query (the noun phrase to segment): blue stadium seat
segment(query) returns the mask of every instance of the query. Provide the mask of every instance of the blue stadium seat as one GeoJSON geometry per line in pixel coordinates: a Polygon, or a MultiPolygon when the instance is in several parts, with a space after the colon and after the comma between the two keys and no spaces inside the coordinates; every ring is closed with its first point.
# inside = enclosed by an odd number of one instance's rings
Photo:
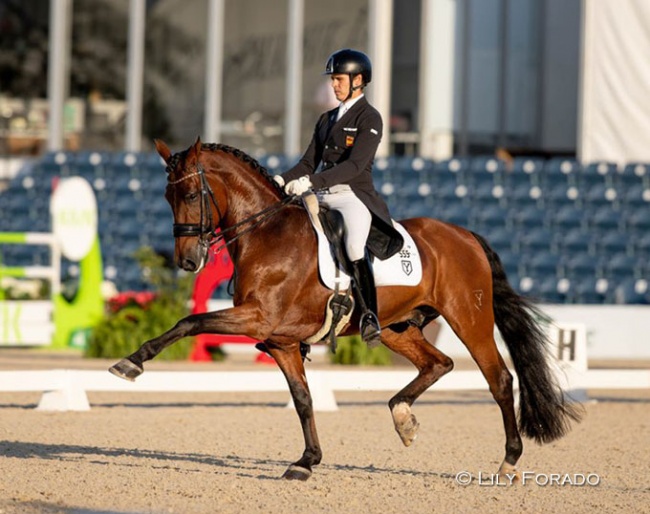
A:
{"type": "Polygon", "coordinates": [[[471,158],[470,166],[470,170],[474,173],[480,174],[485,173],[492,175],[505,171],[506,165],[504,161],[491,155],[485,155],[483,156],[476,156],[471,158]]]}
{"type": "Polygon", "coordinates": [[[507,188],[512,189],[523,185],[529,187],[542,185],[542,171],[544,168],[544,161],[540,159],[532,159],[519,157],[514,159],[511,171],[505,171],[503,174],[503,183],[507,188]]]}
{"type": "Polygon", "coordinates": [[[540,300],[541,297],[540,290],[539,291],[541,281],[539,279],[535,279],[529,276],[521,275],[517,283],[511,282],[513,286],[517,291],[519,293],[533,300],[540,300]]]}
{"type": "Polygon", "coordinates": [[[650,188],[647,188],[640,184],[637,184],[624,191],[622,197],[622,205],[624,209],[632,210],[645,207],[650,206],[650,188]]]}
{"type": "Polygon", "coordinates": [[[404,161],[404,171],[409,172],[413,172],[419,175],[423,179],[428,179],[431,175],[432,177],[435,166],[434,161],[430,159],[421,157],[415,157],[413,158],[406,158],[404,161]]]}
{"type": "Polygon", "coordinates": [[[554,278],[558,275],[558,270],[560,263],[560,257],[556,254],[552,253],[548,250],[540,250],[535,253],[530,254],[524,259],[522,259],[522,265],[524,272],[526,275],[538,278],[545,278],[551,276],[554,278]]]}
{"type": "Polygon", "coordinates": [[[440,161],[436,162],[434,166],[435,171],[439,174],[446,173],[451,173],[455,175],[466,175],[470,167],[470,159],[463,157],[453,157],[453,158],[440,161]]]}
{"type": "Polygon", "coordinates": [[[469,227],[470,213],[468,208],[460,204],[457,204],[442,208],[444,209],[440,213],[440,219],[449,223],[465,227],[469,227]]]}
{"type": "Polygon", "coordinates": [[[552,250],[553,234],[550,230],[545,227],[531,227],[530,229],[519,232],[517,239],[517,244],[520,252],[530,255],[537,256],[536,254],[544,255],[552,250]]]}
{"type": "Polygon", "coordinates": [[[578,253],[566,254],[563,259],[561,266],[562,270],[561,274],[571,280],[580,280],[584,278],[597,278],[598,274],[599,260],[589,253],[583,252],[578,253]]]}
{"type": "Polygon", "coordinates": [[[480,182],[470,185],[468,189],[469,197],[470,201],[475,204],[487,206],[492,205],[498,206],[507,204],[504,198],[504,190],[503,186],[493,184],[495,182],[487,181],[485,182],[480,182]]]}
{"type": "Polygon", "coordinates": [[[378,191],[385,199],[389,199],[391,197],[396,197],[396,192],[399,185],[395,183],[391,180],[387,180],[382,182],[380,187],[378,191]]]}
{"type": "Polygon", "coordinates": [[[650,163],[646,163],[632,162],[625,165],[616,176],[617,187],[624,190],[637,186],[641,186],[650,189],[650,163]]]}
{"type": "Polygon", "coordinates": [[[621,212],[613,208],[609,205],[601,207],[594,211],[587,219],[589,227],[593,230],[600,233],[612,231],[619,231],[623,230],[623,218],[621,212]]]}
{"type": "Polygon", "coordinates": [[[513,159],[512,167],[512,171],[508,174],[507,178],[511,177],[515,177],[522,174],[528,176],[531,183],[537,185],[541,184],[541,174],[543,171],[545,162],[542,158],[526,157],[517,157],[513,159]]]}
{"type": "Polygon", "coordinates": [[[69,175],[69,167],[74,159],[74,153],[59,151],[57,152],[49,152],[45,154],[37,165],[38,173],[48,178],[51,178],[57,176],[65,176],[69,175]]]}
{"type": "Polygon", "coordinates": [[[572,285],[574,285],[571,296],[572,303],[587,304],[602,304],[607,301],[610,290],[610,285],[608,280],[603,278],[586,277],[579,280],[572,285]]]}
{"type": "Polygon", "coordinates": [[[121,223],[135,218],[139,209],[139,206],[130,195],[123,195],[108,203],[107,207],[113,216],[113,220],[117,223],[121,223]]]}
{"type": "Polygon", "coordinates": [[[167,186],[167,175],[164,173],[150,173],[142,176],[141,181],[143,190],[151,189],[157,191],[162,195],[164,193],[167,186]]]}
{"type": "Polygon", "coordinates": [[[515,228],[519,230],[527,230],[529,229],[547,226],[547,212],[544,210],[535,206],[528,206],[518,209],[511,210],[509,218],[511,219],[515,228]]]}
{"type": "Polygon", "coordinates": [[[111,175],[112,176],[105,177],[105,184],[107,189],[112,196],[118,197],[124,194],[129,194],[130,192],[129,184],[132,179],[130,175],[127,174],[111,175]]]}
{"type": "Polygon", "coordinates": [[[581,169],[580,163],[574,159],[557,157],[549,159],[545,162],[541,177],[541,183],[547,186],[560,183],[570,186],[578,186],[578,179],[581,169]]]}
{"type": "Polygon", "coordinates": [[[643,278],[644,268],[644,260],[630,255],[626,252],[615,254],[604,260],[602,268],[604,277],[615,283],[620,283],[626,280],[634,278],[643,278]]]}
{"type": "MultiPolygon", "coordinates": [[[[473,223],[478,231],[489,231],[495,228],[499,229],[508,225],[509,213],[507,209],[498,205],[490,204],[485,207],[482,203],[472,218],[473,223]]],[[[512,233],[510,233],[510,238],[512,241],[512,233]]]]}
{"type": "Polygon", "coordinates": [[[504,202],[508,207],[517,208],[521,208],[527,206],[542,206],[542,190],[539,186],[524,183],[511,187],[507,185],[504,187],[503,198],[504,202]]]}
{"type": "Polygon", "coordinates": [[[466,174],[467,182],[474,186],[478,186],[482,184],[490,184],[494,185],[503,183],[503,177],[506,167],[505,162],[492,156],[478,156],[471,159],[469,170],[466,174]]]}
{"type": "Polygon", "coordinates": [[[556,209],[551,210],[550,217],[550,224],[553,229],[556,230],[565,232],[572,229],[582,228],[586,228],[589,218],[586,211],[573,205],[565,205],[556,210],[556,209]]]}
{"type": "Polygon", "coordinates": [[[468,195],[468,190],[467,186],[453,182],[447,182],[433,189],[434,200],[438,205],[447,206],[453,204],[466,204],[469,202],[468,195]]]}
{"type": "Polygon", "coordinates": [[[507,252],[511,253],[513,250],[513,234],[511,230],[502,226],[493,225],[492,227],[486,227],[478,232],[487,240],[489,244],[500,256],[502,252],[507,252]]]}
{"type": "Polygon", "coordinates": [[[639,236],[650,232],[650,203],[648,205],[626,212],[625,226],[630,233],[639,236]]]}
{"type": "Polygon", "coordinates": [[[617,286],[614,293],[614,299],[617,304],[646,304],[650,303],[650,298],[648,290],[648,281],[644,279],[630,279],[617,286]]]}
{"type": "Polygon", "coordinates": [[[548,183],[542,190],[542,194],[544,205],[554,209],[559,209],[565,206],[578,205],[581,197],[581,191],[577,186],[568,184],[564,182],[559,182],[555,183],[548,183]]]}
{"type": "Polygon", "coordinates": [[[650,233],[646,233],[633,240],[632,250],[634,255],[638,257],[650,260],[650,233]]]}
{"type": "Polygon", "coordinates": [[[596,161],[585,165],[579,173],[578,180],[580,187],[588,189],[595,185],[603,185],[607,187],[616,187],[617,166],[615,163],[603,161],[596,161]]]}
{"type": "MultiPolygon", "coordinates": [[[[520,256],[512,251],[505,249],[497,252],[508,279],[511,285],[518,284],[519,280],[520,256]]],[[[492,246],[490,241],[491,246],[496,250],[496,246],[492,246]]]]}
{"type": "Polygon", "coordinates": [[[604,257],[610,257],[615,254],[626,253],[632,253],[631,240],[627,233],[617,230],[613,230],[595,239],[597,254],[604,257]]]}
{"type": "Polygon", "coordinates": [[[419,190],[421,182],[419,177],[415,175],[405,175],[396,181],[396,194],[401,201],[407,202],[413,199],[417,199],[420,197],[419,190]]]}
{"type": "Polygon", "coordinates": [[[566,303],[568,297],[572,292],[573,283],[566,279],[558,279],[554,276],[548,276],[538,281],[538,294],[540,298],[544,303],[557,304],[561,304],[566,303]]]}
{"type": "Polygon", "coordinates": [[[606,206],[617,205],[619,200],[617,191],[614,187],[602,184],[595,184],[589,187],[583,194],[583,198],[586,206],[592,207],[594,208],[606,206]]]}
{"type": "Polygon", "coordinates": [[[400,204],[397,210],[391,214],[399,219],[407,219],[421,217],[431,217],[434,211],[425,198],[415,198],[408,202],[400,204]]]}
{"type": "Polygon", "coordinates": [[[106,175],[106,170],[109,166],[114,154],[109,152],[99,151],[80,151],[75,154],[71,161],[69,169],[70,175],[77,175],[82,176],[91,182],[96,177],[106,175]]]}
{"type": "Polygon", "coordinates": [[[140,178],[144,176],[151,175],[155,169],[164,176],[164,165],[162,160],[157,153],[152,154],[139,152],[118,152],[113,154],[106,168],[106,176],[115,176],[126,175],[140,178]]]}
{"type": "Polygon", "coordinates": [[[586,254],[587,253],[594,255],[595,249],[592,235],[588,231],[581,229],[574,229],[564,233],[557,234],[556,243],[558,248],[563,254],[568,255],[580,253],[586,254]]]}
{"type": "Polygon", "coordinates": [[[142,172],[150,175],[157,174],[161,174],[166,177],[165,169],[166,165],[162,158],[155,152],[145,153],[143,157],[143,165],[142,172]]]}
{"type": "Polygon", "coordinates": [[[26,245],[0,245],[0,261],[3,265],[12,266],[28,266],[34,264],[34,247],[26,245]]]}

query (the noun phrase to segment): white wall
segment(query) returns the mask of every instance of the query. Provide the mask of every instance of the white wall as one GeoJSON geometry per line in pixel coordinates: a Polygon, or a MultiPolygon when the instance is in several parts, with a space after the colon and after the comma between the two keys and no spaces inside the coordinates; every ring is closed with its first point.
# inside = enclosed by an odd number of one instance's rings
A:
{"type": "MultiPolygon", "coordinates": [[[[650,359],[650,306],[588,305],[542,305],[542,310],[558,323],[584,323],[587,330],[587,354],[589,359],[650,359]]],[[[440,350],[453,357],[463,357],[468,356],[468,351],[443,320],[443,326],[440,333],[437,346],[440,350]]]]}
{"type": "MultiPolygon", "coordinates": [[[[650,306],[586,305],[542,305],[542,310],[558,323],[584,323],[587,330],[587,353],[589,359],[650,359],[650,306]]],[[[442,326],[436,346],[443,352],[452,357],[469,357],[468,351],[445,322],[441,320],[442,326]]],[[[213,300],[208,304],[211,310],[224,309],[232,306],[231,301],[213,300]]]]}
{"type": "Polygon", "coordinates": [[[605,160],[621,163],[636,161],[650,162],[650,145],[647,138],[650,133],[650,103],[647,98],[650,87],[650,66],[648,61],[650,45],[650,3],[646,0],[623,0],[609,1],[583,0],[584,12],[583,35],[582,93],[579,142],[578,149],[581,161],[605,160]]]}

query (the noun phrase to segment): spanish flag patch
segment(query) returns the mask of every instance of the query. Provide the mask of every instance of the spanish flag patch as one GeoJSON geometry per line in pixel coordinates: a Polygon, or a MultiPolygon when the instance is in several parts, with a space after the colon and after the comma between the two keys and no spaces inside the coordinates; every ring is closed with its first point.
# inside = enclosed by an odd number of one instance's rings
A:
{"type": "Polygon", "coordinates": [[[345,141],[346,147],[350,147],[353,146],[355,138],[354,137],[350,135],[346,135],[346,139],[345,141]]]}

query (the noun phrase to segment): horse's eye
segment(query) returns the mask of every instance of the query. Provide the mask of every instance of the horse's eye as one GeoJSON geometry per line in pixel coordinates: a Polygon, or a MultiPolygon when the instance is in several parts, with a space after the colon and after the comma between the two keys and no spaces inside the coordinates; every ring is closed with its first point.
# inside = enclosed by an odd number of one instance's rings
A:
{"type": "Polygon", "coordinates": [[[186,196],[186,201],[191,202],[192,202],[196,201],[199,195],[198,193],[193,191],[193,192],[188,193],[186,196]]]}

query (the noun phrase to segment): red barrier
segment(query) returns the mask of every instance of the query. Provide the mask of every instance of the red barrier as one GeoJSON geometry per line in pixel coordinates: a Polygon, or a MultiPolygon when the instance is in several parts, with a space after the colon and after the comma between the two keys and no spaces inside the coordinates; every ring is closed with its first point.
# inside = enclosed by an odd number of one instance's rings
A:
{"type": "MultiPolygon", "coordinates": [[[[193,304],[192,314],[207,312],[208,302],[214,290],[223,282],[230,279],[234,271],[233,264],[226,249],[218,253],[211,248],[208,262],[204,268],[196,277],[192,296],[193,304]]],[[[202,334],[195,337],[195,344],[189,360],[196,361],[208,361],[212,360],[208,347],[218,347],[225,343],[255,344],[259,341],[246,337],[247,336],[202,334]]],[[[261,351],[255,361],[263,363],[275,363],[273,359],[261,351]]]]}

